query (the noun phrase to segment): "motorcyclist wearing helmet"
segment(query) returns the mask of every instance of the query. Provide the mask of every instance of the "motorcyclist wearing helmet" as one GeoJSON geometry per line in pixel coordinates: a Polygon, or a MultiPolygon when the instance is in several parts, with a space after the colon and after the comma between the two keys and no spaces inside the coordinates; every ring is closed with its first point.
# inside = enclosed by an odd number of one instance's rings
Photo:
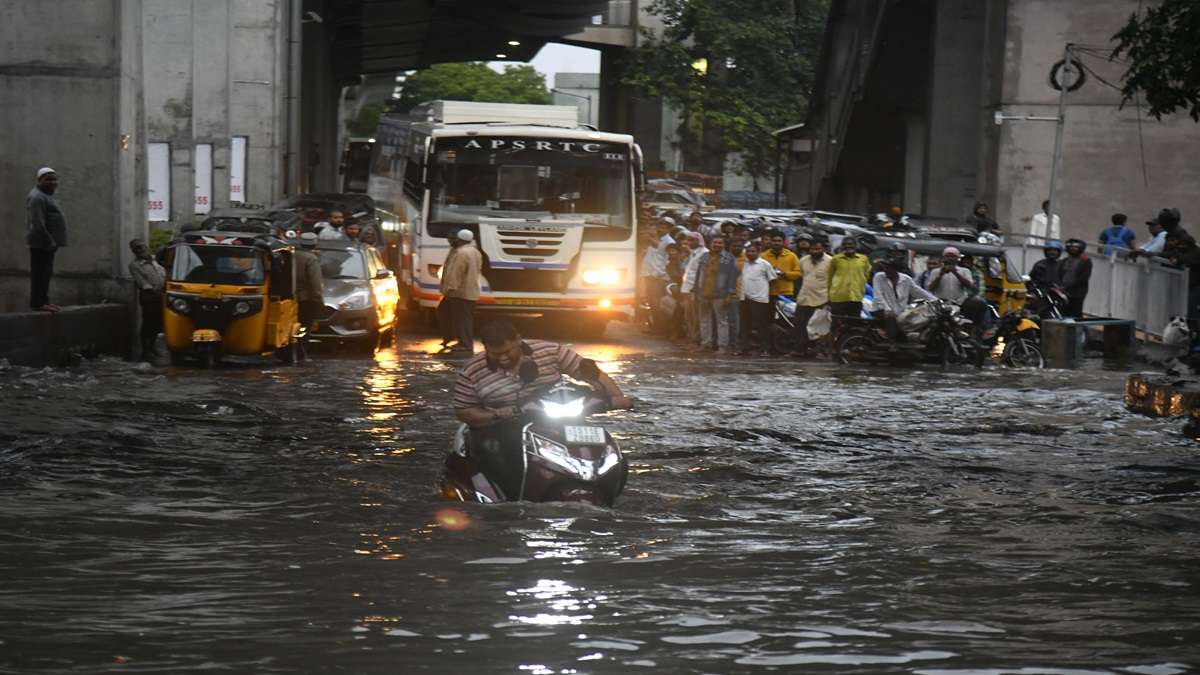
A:
{"type": "Polygon", "coordinates": [[[1049,289],[1059,284],[1059,264],[1064,248],[1061,242],[1057,240],[1050,240],[1043,246],[1044,258],[1036,263],[1029,271],[1030,282],[1038,287],[1049,289]]]}
{"type": "Polygon", "coordinates": [[[936,297],[916,284],[911,276],[901,270],[906,267],[907,251],[900,243],[892,243],[884,259],[881,270],[874,275],[872,282],[874,294],[872,302],[872,312],[882,323],[890,339],[896,342],[905,342],[905,337],[897,322],[897,317],[906,310],[909,303],[913,298],[932,300],[936,297]]]}
{"type": "Polygon", "coordinates": [[[1068,296],[1068,301],[1064,311],[1064,316],[1070,318],[1082,318],[1084,300],[1088,292],[1088,287],[1092,269],[1092,261],[1084,252],[1086,245],[1084,241],[1072,238],[1068,240],[1066,244],[1067,257],[1061,259],[1058,266],[1059,282],[1068,296]]]}

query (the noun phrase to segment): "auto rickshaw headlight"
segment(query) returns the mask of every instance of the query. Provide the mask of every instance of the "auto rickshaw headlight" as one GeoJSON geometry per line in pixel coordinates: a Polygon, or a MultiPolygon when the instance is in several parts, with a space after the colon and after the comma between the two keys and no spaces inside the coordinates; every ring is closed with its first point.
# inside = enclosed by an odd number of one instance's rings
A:
{"type": "Polygon", "coordinates": [[[176,312],[182,314],[187,314],[190,309],[189,303],[184,298],[175,298],[171,303],[171,308],[176,312]]]}
{"type": "Polygon", "coordinates": [[[235,305],[234,310],[234,315],[242,315],[246,314],[250,312],[251,308],[250,304],[244,301],[240,301],[235,305]]]}

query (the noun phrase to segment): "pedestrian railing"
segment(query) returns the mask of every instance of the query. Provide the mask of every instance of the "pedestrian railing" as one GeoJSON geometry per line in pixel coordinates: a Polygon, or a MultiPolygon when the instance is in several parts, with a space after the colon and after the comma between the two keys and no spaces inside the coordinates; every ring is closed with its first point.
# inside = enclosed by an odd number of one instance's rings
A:
{"type": "MultiPolygon", "coordinates": [[[[1159,337],[1171,316],[1187,316],[1188,271],[1165,265],[1145,257],[1132,260],[1119,253],[1108,256],[1094,253],[1088,255],[1094,263],[1088,293],[1084,306],[1084,313],[1088,315],[1133,320],[1139,330],[1159,337]]],[[[1005,248],[1009,258],[1023,273],[1027,273],[1037,261],[1045,257],[1041,247],[1021,244],[1006,244],[1005,248]]]]}

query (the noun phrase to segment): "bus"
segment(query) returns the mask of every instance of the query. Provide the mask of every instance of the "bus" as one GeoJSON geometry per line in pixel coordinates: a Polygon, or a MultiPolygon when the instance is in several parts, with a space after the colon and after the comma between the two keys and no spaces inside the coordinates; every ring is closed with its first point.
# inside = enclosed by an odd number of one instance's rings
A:
{"type": "Polygon", "coordinates": [[[629,135],[599,132],[578,124],[576,107],[448,101],[435,101],[418,106],[407,115],[385,114],[376,133],[368,192],[378,203],[398,213],[401,223],[402,267],[399,278],[406,288],[409,308],[430,316],[440,301],[439,274],[449,249],[448,236],[464,229],[471,231],[483,256],[482,291],[477,307],[480,313],[504,313],[566,318],[586,333],[599,334],[610,319],[631,319],[635,310],[637,217],[636,198],[642,179],[641,151],[629,135]]]}

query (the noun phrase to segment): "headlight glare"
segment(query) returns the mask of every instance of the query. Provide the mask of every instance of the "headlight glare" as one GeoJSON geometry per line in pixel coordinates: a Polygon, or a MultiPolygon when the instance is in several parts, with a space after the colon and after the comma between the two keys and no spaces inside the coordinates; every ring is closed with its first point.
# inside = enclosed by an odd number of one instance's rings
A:
{"type": "Polygon", "coordinates": [[[338,308],[344,310],[351,310],[364,309],[370,306],[370,296],[368,292],[364,291],[355,291],[349,295],[339,303],[338,308]]]}
{"type": "Polygon", "coordinates": [[[623,274],[623,270],[607,268],[601,269],[589,269],[584,271],[581,278],[585,284],[597,286],[614,286],[619,283],[623,274]]]}
{"type": "Polygon", "coordinates": [[[541,402],[545,415],[550,418],[554,418],[577,417],[582,415],[584,411],[584,398],[581,397],[565,403],[559,403],[547,400],[541,402]]]}

